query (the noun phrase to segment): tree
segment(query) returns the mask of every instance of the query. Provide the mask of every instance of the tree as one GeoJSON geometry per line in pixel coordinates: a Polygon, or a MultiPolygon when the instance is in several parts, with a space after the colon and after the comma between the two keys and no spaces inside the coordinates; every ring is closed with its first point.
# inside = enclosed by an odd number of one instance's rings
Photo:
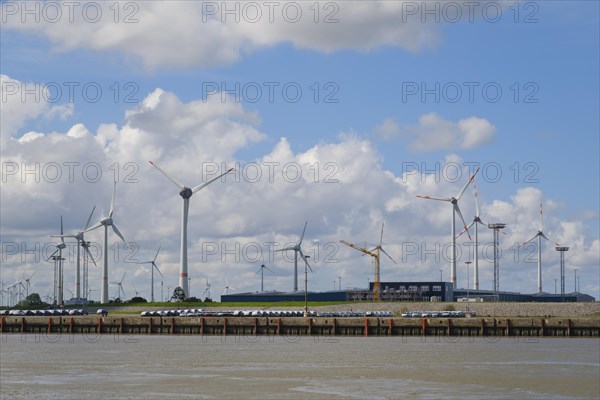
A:
{"type": "Polygon", "coordinates": [[[171,298],[171,301],[183,302],[185,299],[185,294],[182,288],[178,286],[174,289],[173,294],[171,298]]]}
{"type": "Polygon", "coordinates": [[[25,299],[20,301],[17,306],[22,307],[30,307],[32,308],[41,307],[47,304],[42,301],[39,294],[37,293],[30,293],[25,299]]]}
{"type": "Polygon", "coordinates": [[[137,297],[133,297],[129,302],[134,303],[146,303],[147,301],[146,299],[140,296],[135,296],[137,297]]]}

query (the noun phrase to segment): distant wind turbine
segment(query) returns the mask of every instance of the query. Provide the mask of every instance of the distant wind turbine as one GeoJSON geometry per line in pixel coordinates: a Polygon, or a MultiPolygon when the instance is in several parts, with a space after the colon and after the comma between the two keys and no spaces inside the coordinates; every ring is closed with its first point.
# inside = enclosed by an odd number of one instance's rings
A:
{"type": "Polygon", "coordinates": [[[542,246],[541,245],[541,238],[544,238],[545,240],[549,240],[547,236],[543,233],[542,216],[543,213],[542,208],[542,204],[540,204],[539,228],[537,233],[530,239],[524,242],[522,245],[523,246],[533,240],[537,237],[537,279],[538,293],[542,293],[542,271],[541,250],[542,246]]]}
{"type": "Polygon", "coordinates": [[[60,219],[61,223],[60,238],[60,243],[56,246],[57,250],[47,259],[53,259],[55,263],[55,280],[57,295],[57,304],[62,306],[63,302],[63,266],[62,261],[64,260],[62,257],[62,250],[66,248],[66,245],[62,236],[64,234],[63,227],[63,220],[61,215],[60,219]],[[55,256],[57,252],[59,256],[55,256]]]}
{"type": "Polygon", "coordinates": [[[109,299],[108,290],[108,227],[111,226],[115,234],[125,243],[126,243],[125,239],[114,223],[113,218],[115,194],[116,190],[116,180],[114,183],[111,203],[108,217],[101,219],[99,223],[83,231],[83,233],[96,229],[104,225],[104,263],[102,276],[101,299],[101,303],[107,303],[109,299]]]}
{"type": "Polygon", "coordinates": [[[128,272],[125,272],[120,282],[112,282],[109,284],[113,285],[118,286],[118,291],[116,299],[117,298],[123,300],[125,295],[122,285],[122,284],[127,273],[128,272]]]}
{"type": "Polygon", "coordinates": [[[160,245],[153,260],[149,261],[141,262],[138,263],[141,264],[147,264],[145,263],[151,264],[151,302],[154,302],[154,270],[155,268],[162,278],[163,276],[161,272],[158,268],[155,262],[160,251],[161,247],[160,245]]]}
{"type": "Polygon", "coordinates": [[[461,231],[457,237],[457,238],[461,236],[464,232],[468,232],[471,227],[474,227],[475,248],[474,251],[474,289],[479,291],[479,282],[478,253],[478,224],[480,224],[487,228],[487,224],[480,219],[480,212],[478,202],[478,197],[477,186],[478,185],[474,184],[474,196],[475,200],[476,212],[474,217],[470,224],[461,231]]]}
{"type": "Polygon", "coordinates": [[[229,293],[229,289],[231,289],[236,290],[236,289],[230,286],[229,285],[228,280],[229,279],[225,278],[225,284],[226,282],[224,293],[226,295],[230,294],[229,293]]]}
{"type": "Polygon", "coordinates": [[[474,179],[480,168],[477,169],[474,173],[455,197],[442,198],[427,196],[418,196],[416,197],[421,198],[448,202],[452,204],[451,235],[451,246],[452,250],[451,261],[451,279],[453,287],[456,288],[456,240],[455,217],[457,213],[461,219],[469,237],[470,240],[471,238],[467,228],[466,230],[466,223],[459,208],[458,203],[468,186],[474,179]]]}
{"type": "Polygon", "coordinates": [[[307,220],[306,222],[299,242],[293,246],[282,249],[276,250],[281,252],[286,251],[294,251],[294,285],[293,289],[296,293],[298,290],[298,252],[306,264],[310,269],[310,266],[307,260],[302,251],[301,246],[306,229],[307,225],[307,220]]]}
{"type": "Polygon", "coordinates": [[[192,196],[192,195],[233,170],[233,168],[231,168],[224,173],[208,181],[193,188],[187,187],[172,177],[164,170],[152,161],[148,162],[177,186],[180,190],[179,195],[183,198],[182,216],[181,239],[179,286],[184,290],[184,296],[189,296],[188,275],[187,239],[187,226],[188,222],[189,200],[192,196]]]}
{"type": "Polygon", "coordinates": [[[264,292],[264,269],[266,269],[272,272],[273,272],[272,270],[267,267],[263,264],[262,264],[258,271],[257,271],[255,275],[259,274],[260,272],[261,276],[261,292],[264,292]]]}
{"type": "Polygon", "coordinates": [[[77,258],[76,277],[75,298],[80,300],[81,296],[81,286],[80,247],[84,247],[85,250],[94,263],[95,265],[95,262],[91,254],[88,246],[82,246],[84,239],[84,233],[88,227],[96,207],[94,206],[83,229],[75,234],[67,235],[55,235],[51,237],[71,238],[75,238],[77,241],[77,258]]]}

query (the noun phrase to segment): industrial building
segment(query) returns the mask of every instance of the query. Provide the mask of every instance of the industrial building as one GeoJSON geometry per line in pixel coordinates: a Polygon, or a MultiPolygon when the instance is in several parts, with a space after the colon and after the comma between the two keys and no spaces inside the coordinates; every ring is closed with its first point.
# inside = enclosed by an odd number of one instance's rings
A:
{"type": "MultiPolygon", "coordinates": [[[[453,289],[451,282],[429,281],[421,281],[417,282],[380,282],[380,302],[397,302],[406,301],[410,302],[437,301],[441,302],[464,301],[469,297],[469,301],[533,302],[591,302],[596,301],[592,296],[580,293],[572,293],[563,295],[546,293],[536,294],[523,294],[516,292],[499,291],[497,300],[493,290],[453,289]]],[[[305,295],[303,291],[291,292],[269,291],[265,292],[250,292],[221,295],[221,302],[299,302],[305,300],[305,295]]],[[[360,302],[373,301],[373,283],[370,283],[369,289],[360,288],[319,292],[307,292],[308,301],[315,302],[342,301],[355,301],[360,302]]]]}

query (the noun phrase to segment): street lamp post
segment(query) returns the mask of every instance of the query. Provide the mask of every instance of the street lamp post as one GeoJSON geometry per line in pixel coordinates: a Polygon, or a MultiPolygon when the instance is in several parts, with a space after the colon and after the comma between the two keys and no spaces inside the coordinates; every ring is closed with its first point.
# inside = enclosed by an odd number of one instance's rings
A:
{"type": "Polygon", "coordinates": [[[554,278],[555,284],[555,294],[557,294],[557,284],[558,278],[554,278]]]}
{"type": "MultiPolygon", "coordinates": [[[[304,316],[307,317],[309,316],[308,312],[307,297],[307,282],[308,280],[307,276],[308,267],[307,260],[310,256],[306,255],[308,256],[304,256],[305,258],[305,286],[304,290],[305,294],[305,305],[304,316]]],[[[334,283],[335,285],[335,280],[334,283]]]]}
{"type": "Polygon", "coordinates": [[[440,268],[440,282],[443,282],[443,270],[444,269],[440,268]]]}

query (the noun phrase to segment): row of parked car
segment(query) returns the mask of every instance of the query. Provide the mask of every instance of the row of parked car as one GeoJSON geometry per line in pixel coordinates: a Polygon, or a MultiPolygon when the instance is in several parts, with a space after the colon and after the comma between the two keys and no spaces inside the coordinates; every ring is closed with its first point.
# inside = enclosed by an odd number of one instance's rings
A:
{"type": "MultiPolygon", "coordinates": [[[[0,310],[0,316],[76,316],[87,315],[89,314],[88,310],[84,309],[40,309],[36,310],[0,310]]],[[[98,309],[96,312],[97,315],[107,315],[108,313],[105,309],[98,309]]]]}
{"type": "MultiPolygon", "coordinates": [[[[143,317],[170,317],[175,316],[184,317],[207,316],[222,316],[245,317],[300,317],[304,316],[304,311],[270,310],[245,310],[223,311],[209,311],[201,309],[185,309],[183,310],[170,310],[144,311],[139,314],[143,317]]],[[[393,317],[392,313],[388,311],[377,311],[357,312],[349,311],[329,312],[309,311],[309,316],[314,317],[334,317],[338,318],[351,317],[393,317]]]]}
{"type": "Polygon", "coordinates": [[[411,311],[400,314],[402,317],[415,318],[454,318],[475,317],[478,315],[474,312],[458,311],[411,311]]]}

